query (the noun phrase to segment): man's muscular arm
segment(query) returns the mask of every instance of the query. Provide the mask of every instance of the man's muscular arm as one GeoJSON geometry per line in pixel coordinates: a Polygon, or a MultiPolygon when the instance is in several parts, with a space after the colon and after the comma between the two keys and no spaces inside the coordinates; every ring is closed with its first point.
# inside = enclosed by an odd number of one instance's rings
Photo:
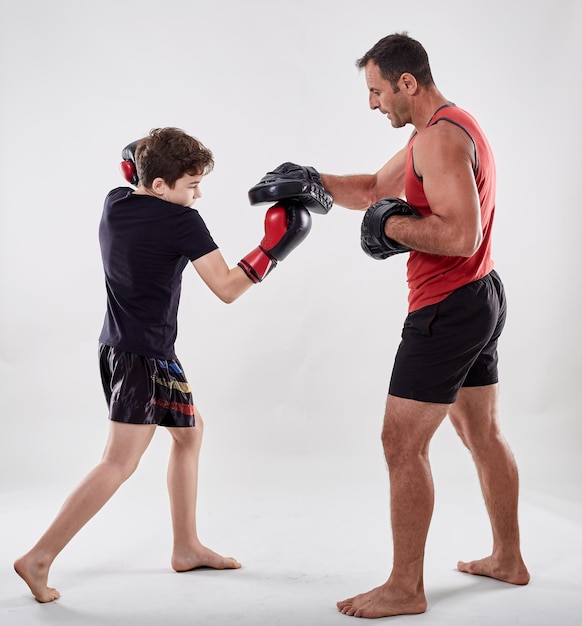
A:
{"type": "Polygon", "coordinates": [[[362,174],[339,176],[327,174],[321,174],[322,182],[325,188],[334,198],[334,203],[350,209],[366,211],[372,204],[387,196],[404,197],[404,177],[407,149],[405,147],[397,153],[375,174],[362,174]]]}
{"type": "Polygon", "coordinates": [[[415,250],[439,255],[471,257],[476,251],[482,240],[480,204],[473,171],[474,161],[474,147],[472,141],[464,131],[453,124],[443,121],[421,132],[414,145],[414,163],[417,174],[422,177],[424,189],[432,214],[419,220],[406,217],[395,216],[386,221],[385,232],[387,236],[415,250]]]}

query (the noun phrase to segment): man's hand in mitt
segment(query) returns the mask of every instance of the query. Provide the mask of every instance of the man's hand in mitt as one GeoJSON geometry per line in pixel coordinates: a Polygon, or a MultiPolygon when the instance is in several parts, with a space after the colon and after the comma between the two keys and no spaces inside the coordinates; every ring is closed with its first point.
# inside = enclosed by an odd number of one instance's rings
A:
{"type": "Polygon", "coordinates": [[[272,171],[267,173],[258,183],[249,190],[248,195],[251,205],[271,203],[281,200],[291,199],[303,204],[311,213],[327,214],[333,205],[333,197],[323,187],[320,176],[315,168],[308,166],[302,166],[289,162],[282,164],[272,171]]]}
{"type": "Polygon", "coordinates": [[[395,197],[387,197],[370,206],[364,216],[361,227],[361,248],[371,257],[378,260],[382,260],[399,253],[409,252],[410,248],[386,236],[384,228],[387,220],[394,215],[405,215],[415,217],[421,217],[420,212],[403,200],[395,197]]]}

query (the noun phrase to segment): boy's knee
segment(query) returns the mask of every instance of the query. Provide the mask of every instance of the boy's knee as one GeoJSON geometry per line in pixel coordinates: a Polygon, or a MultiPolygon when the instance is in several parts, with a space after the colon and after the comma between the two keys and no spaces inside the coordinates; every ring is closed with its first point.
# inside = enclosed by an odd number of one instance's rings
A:
{"type": "Polygon", "coordinates": [[[120,462],[108,460],[104,460],[101,465],[111,474],[115,474],[119,483],[125,482],[137,469],[139,465],[139,459],[137,460],[120,462]]]}

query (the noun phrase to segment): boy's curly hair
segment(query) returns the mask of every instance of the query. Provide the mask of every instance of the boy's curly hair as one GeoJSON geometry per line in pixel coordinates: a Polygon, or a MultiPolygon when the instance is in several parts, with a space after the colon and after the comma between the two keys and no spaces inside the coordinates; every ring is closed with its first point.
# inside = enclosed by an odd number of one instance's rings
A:
{"type": "Polygon", "coordinates": [[[212,171],[214,164],[212,152],[197,139],[189,135],[179,128],[169,127],[152,129],[149,135],[140,141],[136,149],[136,165],[139,179],[145,187],[151,187],[155,178],[162,178],[171,189],[177,180],[186,174],[195,175],[205,175],[212,171]]]}

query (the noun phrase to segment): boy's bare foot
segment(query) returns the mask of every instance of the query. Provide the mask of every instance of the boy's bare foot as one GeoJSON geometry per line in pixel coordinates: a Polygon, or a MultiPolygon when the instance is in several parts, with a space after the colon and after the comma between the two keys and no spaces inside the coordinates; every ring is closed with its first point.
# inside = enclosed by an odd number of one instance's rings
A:
{"type": "Polygon", "coordinates": [[[459,561],[457,565],[458,570],[465,573],[489,577],[505,582],[517,585],[527,585],[530,579],[530,575],[526,567],[521,558],[505,562],[495,558],[493,555],[482,559],[469,562],[465,562],[459,561]]]}
{"type": "Polygon", "coordinates": [[[56,600],[60,597],[60,593],[54,588],[49,588],[47,584],[49,567],[39,562],[28,553],[15,561],[14,566],[16,572],[26,583],[29,587],[33,595],[38,602],[44,603],[56,600]]]}
{"type": "Polygon", "coordinates": [[[405,598],[394,592],[385,584],[370,591],[345,600],[337,603],[338,610],[343,614],[350,616],[369,618],[375,618],[424,613],[427,607],[426,597],[422,593],[416,596],[409,596],[405,598]]]}
{"type": "Polygon", "coordinates": [[[177,572],[184,572],[199,568],[206,567],[214,569],[237,569],[242,566],[237,560],[231,557],[224,557],[201,545],[194,549],[180,552],[176,549],[172,556],[171,564],[173,569],[177,572]]]}

